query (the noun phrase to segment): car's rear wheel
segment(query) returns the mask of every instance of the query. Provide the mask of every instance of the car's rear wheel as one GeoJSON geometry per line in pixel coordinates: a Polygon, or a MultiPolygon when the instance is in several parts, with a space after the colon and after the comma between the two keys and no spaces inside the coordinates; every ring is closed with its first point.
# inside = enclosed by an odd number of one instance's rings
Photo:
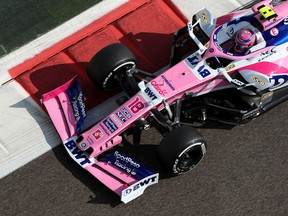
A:
{"type": "Polygon", "coordinates": [[[188,126],[181,126],[176,128],[171,132],[164,137],[160,143],[158,149],[158,155],[162,163],[168,172],[173,175],[180,175],[186,173],[191,170],[197,165],[198,165],[205,155],[207,147],[206,142],[202,136],[192,127],[188,126]]]}
{"type": "Polygon", "coordinates": [[[136,66],[136,59],[132,52],[123,44],[112,44],[106,47],[101,50],[90,60],[87,71],[88,75],[93,83],[98,87],[102,89],[107,91],[111,91],[117,88],[118,84],[115,76],[123,75],[124,76],[126,75],[126,71],[136,66]]]}

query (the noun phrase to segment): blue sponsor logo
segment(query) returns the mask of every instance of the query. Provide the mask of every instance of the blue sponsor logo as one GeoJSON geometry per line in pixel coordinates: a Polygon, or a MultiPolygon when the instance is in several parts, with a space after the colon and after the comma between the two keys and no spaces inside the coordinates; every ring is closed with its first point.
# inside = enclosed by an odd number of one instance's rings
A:
{"type": "Polygon", "coordinates": [[[124,123],[128,120],[124,117],[124,115],[119,111],[117,112],[116,113],[117,117],[124,123]]]}
{"type": "Polygon", "coordinates": [[[227,34],[230,38],[235,32],[233,27],[232,27],[227,31],[227,34]]]}
{"type": "Polygon", "coordinates": [[[280,74],[278,75],[273,75],[269,80],[272,85],[273,85],[273,88],[276,88],[288,83],[288,74],[280,74]]]}
{"type": "Polygon", "coordinates": [[[201,67],[199,67],[197,71],[202,78],[206,78],[207,76],[211,75],[211,72],[206,68],[205,67],[203,64],[201,67]]]}
{"type": "Polygon", "coordinates": [[[161,75],[161,77],[164,81],[169,87],[170,89],[174,91],[175,89],[175,88],[167,78],[163,75],[161,75]]]}
{"type": "Polygon", "coordinates": [[[198,57],[196,56],[192,56],[194,57],[188,57],[187,59],[189,63],[193,66],[197,64],[199,61],[198,57]]]}
{"type": "Polygon", "coordinates": [[[118,128],[114,122],[109,118],[108,118],[102,122],[104,123],[104,124],[108,129],[111,133],[115,132],[118,128]]]}
{"type": "Polygon", "coordinates": [[[136,178],[137,179],[139,180],[144,178],[148,176],[153,174],[153,172],[142,164],[141,166],[139,162],[124,154],[119,152],[120,151],[114,151],[104,156],[101,160],[102,161],[109,162],[110,164],[115,166],[136,178]]]}
{"type": "Polygon", "coordinates": [[[147,88],[143,91],[153,100],[157,99],[157,97],[149,87],[145,87],[147,88]]]}
{"type": "Polygon", "coordinates": [[[87,155],[83,152],[79,150],[74,140],[71,140],[64,144],[65,146],[70,152],[73,156],[75,161],[77,161],[77,163],[78,163],[82,166],[84,166],[88,164],[91,164],[91,162],[87,155]]]}
{"type": "Polygon", "coordinates": [[[124,107],[122,108],[121,109],[122,113],[129,119],[133,116],[129,113],[129,111],[124,107]]]}
{"type": "Polygon", "coordinates": [[[86,108],[84,101],[84,98],[82,90],[78,82],[74,81],[76,82],[72,83],[66,91],[68,95],[69,96],[73,111],[76,122],[77,122],[76,127],[77,132],[79,132],[83,126],[84,125],[84,121],[87,115],[86,108]]]}

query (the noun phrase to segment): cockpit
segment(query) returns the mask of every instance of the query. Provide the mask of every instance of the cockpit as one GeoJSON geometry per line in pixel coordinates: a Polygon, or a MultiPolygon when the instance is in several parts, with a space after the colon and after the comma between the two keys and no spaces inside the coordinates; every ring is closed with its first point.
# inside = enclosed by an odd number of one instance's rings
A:
{"type": "MultiPolygon", "coordinates": [[[[214,46],[222,53],[233,58],[233,56],[243,56],[261,49],[265,47],[266,43],[261,33],[257,27],[249,22],[245,16],[243,19],[237,19],[218,27],[214,32],[211,38],[210,45],[214,46]]],[[[210,51],[212,51],[213,47],[210,51]]]]}
{"type": "Polygon", "coordinates": [[[221,58],[225,58],[229,59],[238,60],[247,58],[251,54],[255,52],[260,51],[269,46],[274,46],[279,45],[280,42],[286,41],[287,36],[285,32],[287,32],[287,25],[283,25],[281,21],[284,19],[283,15],[279,15],[275,12],[280,12],[277,8],[273,9],[273,6],[265,5],[256,5],[256,8],[253,8],[254,13],[234,19],[217,27],[213,32],[210,38],[210,42],[205,55],[208,57],[213,55],[221,58]]]}

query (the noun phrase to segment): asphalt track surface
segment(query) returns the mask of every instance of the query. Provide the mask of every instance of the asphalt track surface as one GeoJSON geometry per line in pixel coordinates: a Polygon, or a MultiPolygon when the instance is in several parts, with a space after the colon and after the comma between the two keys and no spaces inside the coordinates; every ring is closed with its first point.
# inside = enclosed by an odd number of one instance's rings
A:
{"type": "Polygon", "coordinates": [[[239,215],[288,215],[288,173],[287,169],[288,159],[287,141],[288,137],[287,129],[288,123],[288,102],[284,102],[274,109],[243,126],[238,126],[229,130],[217,128],[201,129],[200,131],[209,143],[207,155],[200,165],[190,173],[179,177],[169,178],[163,171],[157,160],[155,152],[161,136],[153,130],[146,131],[142,136],[141,145],[136,148],[128,148],[129,155],[146,162],[155,171],[159,170],[161,178],[159,183],[148,188],[142,196],[127,204],[121,203],[118,197],[70,159],[63,146],[59,146],[15,172],[1,180],[0,210],[2,215],[150,215],[239,215]]]}

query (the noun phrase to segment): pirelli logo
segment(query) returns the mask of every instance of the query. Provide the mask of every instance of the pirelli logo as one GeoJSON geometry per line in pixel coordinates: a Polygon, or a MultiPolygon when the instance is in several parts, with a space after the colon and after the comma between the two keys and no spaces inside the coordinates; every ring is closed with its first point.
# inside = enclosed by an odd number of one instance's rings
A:
{"type": "Polygon", "coordinates": [[[226,71],[229,71],[236,67],[236,65],[235,64],[231,64],[226,67],[225,68],[226,71]]]}
{"type": "Polygon", "coordinates": [[[207,14],[204,12],[202,12],[198,15],[200,15],[201,21],[205,24],[209,24],[210,22],[210,21],[207,14]]]}
{"type": "Polygon", "coordinates": [[[261,86],[265,86],[266,84],[267,83],[263,81],[263,80],[256,76],[255,76],[252,78],[253,82],[254,82],[259,85],[261,86]]]}

